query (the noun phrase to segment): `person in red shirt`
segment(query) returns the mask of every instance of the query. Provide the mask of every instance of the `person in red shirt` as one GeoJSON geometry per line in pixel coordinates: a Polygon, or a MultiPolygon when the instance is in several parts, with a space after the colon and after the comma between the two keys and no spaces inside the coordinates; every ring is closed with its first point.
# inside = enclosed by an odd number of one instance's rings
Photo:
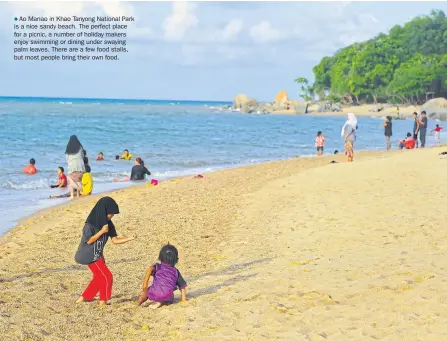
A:
{"type": "Polygon", "coordinates": [[[440,124],[436,124],[435,130],[434,128],[432,131],[433,132],[435,132],[435,140],[438,145],[440,144],[440,133],[443,128],[438,125],[440,124]]]}
{"type": "Polygon", "coordinates": [[[98,161],[103,161],[104,159],[103,153],[101,151],[98,155],[97,159],[95,160],[98,161]]]}
{"type": "Polygon", "coordinates": [[[62,167],[58,167],[58,184],[56,185],[52,185],[51,188],[63,188],[67,187],[67,183],[68,183],[66,175],[64,173],[64,168],[62,167]]]}
{"type": "Polygon", "coordinates": [[[399,149],[402,150],[405,148],[406,149],[414,149],[415,145],[415,141],[411,133],[407,133],[407,138],[404,140],[400,141],[399,145],[399,149]]]}
{"type": "Polygon", "coordinates": [[[35,166],[35,159],[31,158],[28,165],[23,168],[23,172],[27,174],[32,175],[37,173],[37,170],[35,166]]]}

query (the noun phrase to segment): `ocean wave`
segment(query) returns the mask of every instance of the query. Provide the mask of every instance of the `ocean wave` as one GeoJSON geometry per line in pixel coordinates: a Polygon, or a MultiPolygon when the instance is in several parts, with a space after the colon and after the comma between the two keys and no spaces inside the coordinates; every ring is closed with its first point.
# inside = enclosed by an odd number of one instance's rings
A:
{"type": "Polygon", "coordinates": [[[66,102],[60,101],[59,104],[74,104],[71,102],[66,102]]]}
{"type": "Polygon", "coordinates": [[[44,179],[40,178],[42,179],[22,183],[18,184],[11,181],[7,181],[7,182],[2,184],[1,186],[2,188],[11,189],[36,189],[49,188],[50,184],[50,182],[48,179],[44,179]]]}

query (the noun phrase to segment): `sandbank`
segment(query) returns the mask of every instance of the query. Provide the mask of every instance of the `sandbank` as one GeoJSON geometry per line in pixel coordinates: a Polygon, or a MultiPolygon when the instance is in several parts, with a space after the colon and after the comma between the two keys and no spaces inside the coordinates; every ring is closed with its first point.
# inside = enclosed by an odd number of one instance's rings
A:
{"type": "Polygon", "coordinates": [[[0,339],[7,340],[319,340],[444,340],[447,335],[446,282],[444,270],[447,266],[444,202],[447,192],[447,160],[437,155],[444,148],[428,148],[424,150],[358,153],[355,163],[345,163],[343,155],[286,160],[209,173],[202,179],[188,177],[164,182],[155,187],[133,187],[109,193],[119,204],[121,213],[114,218],[118,233],[124,235],[136,235],[137,240],[121,245],[106,245],[105,256],[114,277],[113,297],[109,306],[99,311],[96,302],[75,305],[74,301],[92,278],[87,267],[77,265],[73,258],[79,242],[84,220],[101,195],[84,198],[47,210],[27,219],[0,238],[0,339]],[[161,246],[169,241],[178,247],[180,256],[179,268],[188,283],[188,304],[179,304],[177,292],[175,304],[154,310],[136,306],[145,269],[155,262],[161,246]]]}

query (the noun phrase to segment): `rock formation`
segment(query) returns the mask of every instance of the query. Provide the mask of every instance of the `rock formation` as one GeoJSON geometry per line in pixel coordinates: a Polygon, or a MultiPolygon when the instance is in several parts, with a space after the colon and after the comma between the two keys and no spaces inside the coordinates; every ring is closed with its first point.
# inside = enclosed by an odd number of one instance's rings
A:
{"type": "Polygon", "coordinates": [[[286,106],[286,102],[288,102],[289,101],[287,92],[285,91],[287,90],[283,90],[276,94],[275,99],[275,105],[277,108],[286,109],[288,109],[284,106],[286,106]]]}
{"type": "Polygon", "coordinates": [[[443,121],[447,121],[447,99],[441,97],[439,98],[435,98],[428,101],[421,107],[421,110],[426,112],[428,118],[433,119],[438,119],[443,121]]]}
{"type": "Polygon", "coordinates": [[[244,105],[250,101],[249,97],[245,94],[239,94],[235,96],[233,102],[233,106],[235,109],[239,109],[243,107],[244,105]]]}

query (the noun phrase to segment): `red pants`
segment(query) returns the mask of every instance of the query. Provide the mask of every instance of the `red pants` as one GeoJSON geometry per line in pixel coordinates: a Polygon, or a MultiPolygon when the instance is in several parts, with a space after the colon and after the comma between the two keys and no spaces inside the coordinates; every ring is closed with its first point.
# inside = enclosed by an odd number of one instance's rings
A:
{"type": "Polygon", "coordinates": [[[88,265],[93,274],[93,278],[92,280],[82,295],[87,301],[92,301],[99,291],[101,301],[105,301],[110,300],[112,291],[113,275],[107,267],[105,263],[104,259],[100,259],[95,262],[88,265]]]}

